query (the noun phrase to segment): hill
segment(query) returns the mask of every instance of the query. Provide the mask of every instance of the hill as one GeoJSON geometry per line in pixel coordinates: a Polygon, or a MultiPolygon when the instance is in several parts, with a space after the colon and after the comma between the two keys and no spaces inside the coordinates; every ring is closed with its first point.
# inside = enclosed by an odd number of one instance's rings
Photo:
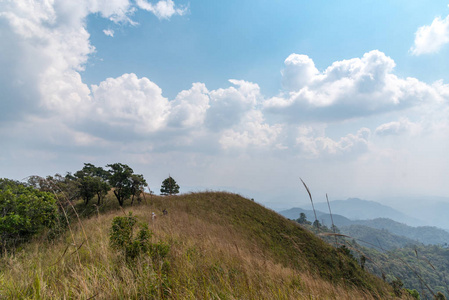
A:
{"type": "Polygon", "coordinates": [[[430,244],[447,245],[449,242],[449,232],[439,228],[430,226],[424,226],[412,227],[405,224],[400,223],[387,218],[378,218],[371,220],[360,220],[353,222],[356,224],[365,226],[377,229],[382,229],[387,230],[391,233],[411,239],[428,245],[430,244]]]}
{"type": "Polygon", "coordinates": [[[346,252],[332,247],[300,226],[250,200],[233,194],[208,192],[169,197],[146,196],[147,203],[121,209],[117,207],[103,214],[98,213],[71,223],[67,232],[50,242],[41,237],[14,254],[4,254],[0,261],[1,298],[78,298],[115,299],[119,298],[150,299],[172,298],[181,299],[391,299],[394,292],[388,284],[361,269],[356,261],[346,252]],[[134,260],[129,260],[121,253],[111,248],[109,242],[112,220],[118,216],[127,216],[130,211],[141,223],[150,224],[152,246],[149,253],[140,255],[134,260]],[[151,219],[152,212],[157,214],[156,220],[151,219]],[[164,209],[168,211],[167,215],[161,214],[164,209]]]}
{"type": "MultiPolygon", "coordinates": [[[[330,201],[330,204],[333,214],[338,214],[343,216],[352,220],[365,220],[379,218],[387,218],[413,226],[418,226],[423,225],[423,222],[417,219],[408,216],[403,213],[385,205],[373,201],[369,201],[356,198],[350,198],[346,200],[338,200],[330,201]]],[[[327,202],[319,202],[315,204],[315,209],[325,212],[329,211],[327,202]]]]}
{"type": "Polygon", "coordinates": [[[358,243],[366,247],[386,250],[390,250],[404,247],[410,245],[416,245],[420,244],[416,240],[410,239],[406,237],[397,235],[391,233],[387,230],[383,229],[377,229],[362,225],[353,225],[349,226],[345,226],[340,228],[341,233],[349,236],[352,238],[356,239],[358,243]]]}
{"type": "MultiPolygon", "coordinates": [[[[315,217],[313,210],[308,210],[300,208],[295,207],[287,210],[280,211],[279,214],[291,220],[295,220],[299,218],[300,213],[304,213],[309,221],[314,221],[315,217]]],[[[334,224],[338,227],[351,225],[355,223],[354,221],[347,218],[341,215],[337,214],[332,214],[332,218],[334,222],[334,224]]],[[[316,210],[317,217],[321,224],[328,226],[326,227],[331,227],[332,223],[331,219],[330,214],[322,212],[323,211],[316,210]]]]}
{"type": "MultiPolygon", "coordinates": [[[[360,238],[360,232],[364,230],[355,225],[359,225],[375,229],[388,231],[389,236],[383,240],[383,234],[375,234],[379,239],[382,245],[390,245],[386,248],[392,247],[396,247],[406,244],[407,242],[404,238],[413,243],[418,242],[427,245],[445,245],[449,244],[449,232],[439,228],[431,226],[423,226],[413,227],[393,220],[388,218],[378,218],[367,220],[351,220],[339,214],[333,214],[333,220],[335,225],[340,228],[342,232],[351,236],[351,233],[358,228],[357,231],[358,232],[354,238],[360,238]],[[395,243],[391,243],[393,240],[391,234],[396,235],[395,239],[399,242],[394,246],[395,243]],[[355,226],[352,231],[347,228],[349,226],[355,226]]],[[[279,213],[287,218],[294,220],[298,218],[300,213],[305,213],[309,221],[313,221],[315,217],[313,211],[300,208],[291,208],[291,209],[280,211],[279,213]]],[[[321,211],[316,210],[317,217],[321,224],[331,227],[332,224],[330,215],[321,211]]],[[[374,234],[375,230],[370,232],[374,234]]]]}

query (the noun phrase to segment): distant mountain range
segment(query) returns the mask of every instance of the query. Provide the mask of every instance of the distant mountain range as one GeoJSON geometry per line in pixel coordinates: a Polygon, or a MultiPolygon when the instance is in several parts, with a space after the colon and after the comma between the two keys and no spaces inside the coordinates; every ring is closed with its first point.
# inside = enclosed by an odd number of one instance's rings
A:
{"type": "MultiPolygon", "coordinates": [[[[415,227],[404,224],[423,224],[418,220],[410,217],[390,207],[375,202],[352,198],[347,200],[339,200],[330,202],[334,224],[340,229],[342,233],[347,234],[353,237],[373,241],[369,236],[385,236],[383,247],[387,248],[396,247],[400,247],[408,243],[415,241],[425,244],[449,244],[449,232],[436,227],[426,226],[419,226],[415,227]],[[370,230],[356,226],[364,226],[375,230],[370,230]],[[390,234],[396,236],[387,236],[386,230],[390,234]],[[404,237],[410,240],[405,240],[398,237],[404,237]],[[396,239],[397,243],[391,242],[396,239]]],[[[301,212],[305,213],[309,221],[314,221],[315,217],[312,209],[292,208],[278,212],[283,216],[290,219],[298,219],[301,212]]],[[[332,222],[329,214],[322,211],[328,211],[328,207],[327,203],[317,203],[315,206],[317,217],[321,224],[331,227],[332,222]]]]}

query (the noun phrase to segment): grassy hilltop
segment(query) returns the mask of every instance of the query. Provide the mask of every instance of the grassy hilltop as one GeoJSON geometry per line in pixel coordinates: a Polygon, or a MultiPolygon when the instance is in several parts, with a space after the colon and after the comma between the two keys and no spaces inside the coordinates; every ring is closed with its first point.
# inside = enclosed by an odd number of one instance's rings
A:
{"type": "Polygon", "coordinates": [[[394,299],[393,291],[388,284],[362,270],[357,263],[342,251],[333,248],[297,224],[254,202],[237,195],[220,192],[206,192],[164,197],[147,195],[143,203],[122,209],[110,207],[103,213],[96,213],[78,220],[72,217],[71,227],[62,236],[50,242],[41,236],[12,255],[7,253],[0,259],[0,298],[35,299],[59,298],[76,299],[259,299],[394,299]],[[109,238],[113,217],[128,215],[129,211],[141,222],[148,224],[153,233],[151,243],[165,245],[169,252],[163,257],[144,253],[133,260],[125,259],[124,254],[111,248],[109,238]],[[156,220],[151,220],[151,212],[156,212],[156,220]],[[168,211],[167,215],[161,214],[164,209],[168,211]]]}

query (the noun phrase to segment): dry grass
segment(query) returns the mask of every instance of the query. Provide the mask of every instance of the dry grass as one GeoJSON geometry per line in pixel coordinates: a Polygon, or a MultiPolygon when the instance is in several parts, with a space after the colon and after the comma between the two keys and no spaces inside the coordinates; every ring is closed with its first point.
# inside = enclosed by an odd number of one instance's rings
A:
{"type": "MultiPolygon", "coordinates": [[[[233,195],[218,193],[203,193],[176,197],[147,197],[148,203],[109,212],[83,220],[83,226],[89,241],[85,242],[85,236],[79,228],[74,231],[75,246],[69,234],[52,243],[36,240],[15,255],[5,255],[0,261],[0,298],[28,299],[159,299],[163,298],[186,299],[384,299],[393,298],[388,285],[376,281],[376,289],[369,292],[343,279],[325,280],[310,266],[297,267],[299,262],[305,263],[304,252],[308,250],[293,236],[284,237],[298,256],[280,259],[280,254],[271,254],[277,249],[271,249],[251,230],[246,231],[241,228],[245,211],[237,211],[241,202],[252,207],[258,204],[233,195]],[[134,263],[126,262],[121,255],[109,248],[109,230],[113,217],[131,211],[140,221],[150,223],[154,242],[166,241],[171,247],[166,263],[144,255],[134,263]],[[150,221],[153,210],[158,216],[155,221],[150,221]],[[161,214],[165,207],[169,213],[165,217],[161,214]],[[229,202],[223,202],[220,197],[229,202]]],[[[268,222],[265,226],[273,225],[268,222]]]]}

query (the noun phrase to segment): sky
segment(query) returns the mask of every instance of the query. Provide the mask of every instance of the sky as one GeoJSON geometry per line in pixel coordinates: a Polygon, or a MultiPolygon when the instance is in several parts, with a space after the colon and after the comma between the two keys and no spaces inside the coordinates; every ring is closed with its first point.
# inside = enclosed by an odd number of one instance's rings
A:
{"type": "Polygon", "coordinates": [[[144,175],[152,190],[158,194],[162,180],[171,175],[185,192],[208,190],[223,190],[239,193],[275,209],[296,206],[308,199],[299,177],[307,183],[315,199],[324,201],[327,192],[330,199],[359,198],[384,202],[400,197],[445,197],[449,196],[449,35],[449,2],[440,0],[352,1],[249,0],[245,1],[163,0],[64,0],[0,0],[0,177],[21,180],[31,175],[44,176],[78,171],[86,162],[101,166],[117,162],[128,164],[137,173],[144,175]]]}

